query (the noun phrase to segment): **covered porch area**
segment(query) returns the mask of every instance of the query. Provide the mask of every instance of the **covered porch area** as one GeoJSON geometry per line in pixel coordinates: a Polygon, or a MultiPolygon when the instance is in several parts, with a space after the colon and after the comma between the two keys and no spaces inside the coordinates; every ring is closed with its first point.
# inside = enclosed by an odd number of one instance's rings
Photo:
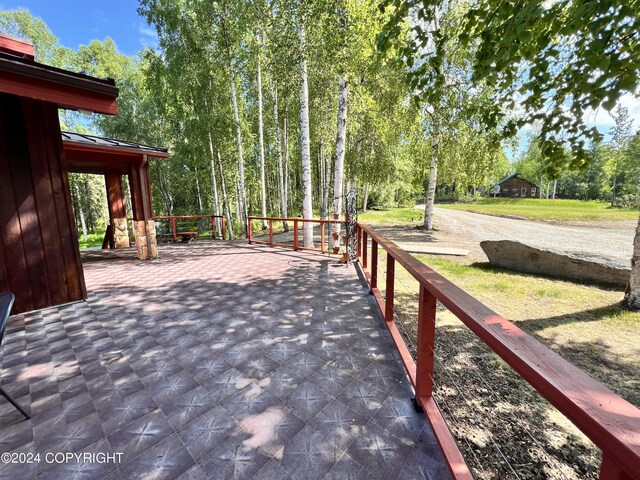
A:
{"type": "Polygon", "coordinates": [[[122,453],[120,461],[107,463],[30,463],[0,465],[2,477],[91,478],[202,478],[363,478],[372,479],[419,478],[448,479],[448,469],[428,422],[412,405],[413,392],[378,307],[354,268],[315,254],[280,250],[237,242],[200,242],[190,245],[160,245],[161,255],[153,262],[132,262],[133,250],[85,253],[82,258],[89,296],[86,301],[13,316],[2,347],[2,385],[34,414],[27,422],[9,404],[0,404],[2,452],[89,452],[122,453]]]}

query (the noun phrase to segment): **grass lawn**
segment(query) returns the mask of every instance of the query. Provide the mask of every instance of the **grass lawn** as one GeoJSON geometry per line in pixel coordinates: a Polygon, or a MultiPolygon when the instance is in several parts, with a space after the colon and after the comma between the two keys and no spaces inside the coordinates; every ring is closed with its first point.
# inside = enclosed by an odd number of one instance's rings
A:
{"type": "Polygon", "coordinates": [[[367,212],[358,214],[358,221],[374,224],[385,225],[411,224],[412,220],[416,225],[420,223],[419,220],[421,214],[424,214],[424,208],[419,209],[410,207],[403,207],[401,208],[394,208],[387,210],[368,210],[367,212]]]}
{"type": "Polygon", "coordinates": [[[596,201],[536,199],[504,198],[480,198],[473,203],[465,204],[437,204],[438,207],[482,213],[491,215],[521,217],[537,220],[578,221],[610,221],[637,220],[639,215],[638,210],[628,209],[611,208],[609,204],[596,201]]]}
{"type": "Polygon", "coordinates": [[[87,236],[87,240],[85,243],[83,240],[82,234],[80,234],[78,239],[79,243],[80,249],[101,246],[103,241],[105,232],[103,231],[98,231],[87,236]]]}

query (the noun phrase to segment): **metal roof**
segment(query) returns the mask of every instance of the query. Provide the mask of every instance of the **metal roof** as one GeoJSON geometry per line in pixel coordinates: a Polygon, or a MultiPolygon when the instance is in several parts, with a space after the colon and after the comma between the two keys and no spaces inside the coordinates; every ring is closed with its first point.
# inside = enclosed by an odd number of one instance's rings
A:
{"type": "Polygon", "coordinates": [[[497,185],[500,185],[509,180],[515,177],[519,176],[518,173],[514,173],[504,178],[498,182],[497,181],[497,185]]]}
{"type": "Polygon", "coordinates": [[[160,158],[166,158],[169,156],[167,148],[155,147],[136,142],[127,141],[74,132],[62,131],[62,138],[65,148],[77,146],[84,149],[125,153],[145,155],[160,158]]]}

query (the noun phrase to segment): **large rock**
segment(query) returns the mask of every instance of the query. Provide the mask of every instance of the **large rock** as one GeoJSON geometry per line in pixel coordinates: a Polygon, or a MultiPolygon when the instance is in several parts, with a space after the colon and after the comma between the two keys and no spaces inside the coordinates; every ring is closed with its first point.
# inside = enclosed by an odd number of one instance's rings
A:
{"type": "Polygon", "coordinates": [[[482,241],[480,245],[492,264],[505,268],[522,272],[548,275],[561,278],[612,285],[626,287],[630,277],[630,268],[625,268],[610,259],[595,257],[575,252],[563,253],[531,247],[522,243],[508,240],[499,241],[482,241]]]}

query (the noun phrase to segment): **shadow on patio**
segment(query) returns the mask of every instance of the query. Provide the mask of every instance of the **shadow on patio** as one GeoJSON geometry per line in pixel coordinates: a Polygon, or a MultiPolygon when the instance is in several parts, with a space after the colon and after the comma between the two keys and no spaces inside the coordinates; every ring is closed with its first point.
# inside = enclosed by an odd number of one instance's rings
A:
{"type": "Polygon", "coordinates": [[[441,452],[423,415],[414,412],[410,399],[413,395],[381,316],[353,269],[322,256],[236,243],[198,242],[191,245],[160,246],[160,258],[150,262],[124,261],[132,251],[93,252],[84,256],[89,300],[12,317],[2,350],[2,385],[35,415],[27,422],[7,403],[0,404],[1,452],[41,453],[41,463],[0,464],[0,477],[23,478],[178,478],[449,478],[441,452]],[[82,452],[123,453],[119,463],[45,463],[45,452],[82,452]]]}

